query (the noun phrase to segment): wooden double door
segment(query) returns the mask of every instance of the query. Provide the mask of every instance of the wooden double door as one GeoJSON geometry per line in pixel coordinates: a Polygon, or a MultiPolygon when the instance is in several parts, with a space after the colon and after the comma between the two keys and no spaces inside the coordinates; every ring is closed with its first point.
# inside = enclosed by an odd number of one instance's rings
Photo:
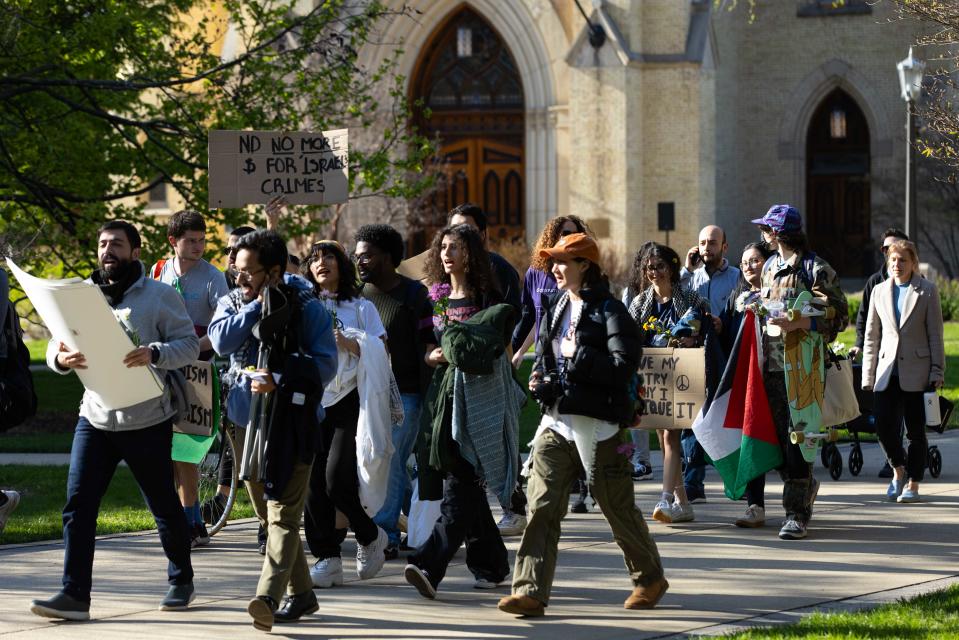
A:
{"type": "Polygon", "coordinates": [[[459,205],[469,202],[479,205],[487,215],[488,237],[493,240],[510,241],[524,236],[524,175],[523,150],[521,144],[511,144],[484,137],[470,137],[453,142],[442,147],[439,154],[441,171],[436,191],[431,199],[432,219],[425,229],[424,240],[428,243],[436,231],[444,226],[447,212],[459,205]]]}

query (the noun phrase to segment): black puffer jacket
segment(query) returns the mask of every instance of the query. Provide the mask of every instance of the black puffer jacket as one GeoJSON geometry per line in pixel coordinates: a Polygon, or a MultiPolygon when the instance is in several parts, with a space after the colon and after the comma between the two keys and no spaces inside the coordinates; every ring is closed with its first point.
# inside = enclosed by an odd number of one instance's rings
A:
{"type": "MultiPolygon", "coordinates": [[[[564,377],[564,392],[558,407],[560,414],[582,415],[622,424],[632,420],[634,404],[628,393],[628,384],[637,368],[641,350],[637,327],[624,305],[613,297],[604,285],[580,291],[584,306],[576,331],[577,351],[561,373],[564,377]]],[[[561,291],[542,299],[546,311],[542,318],[533,371],[545,374],[552,359],[552,340],[558,328],[554,329],[555,314],[558,304],[565,294],[561,291]]]]}

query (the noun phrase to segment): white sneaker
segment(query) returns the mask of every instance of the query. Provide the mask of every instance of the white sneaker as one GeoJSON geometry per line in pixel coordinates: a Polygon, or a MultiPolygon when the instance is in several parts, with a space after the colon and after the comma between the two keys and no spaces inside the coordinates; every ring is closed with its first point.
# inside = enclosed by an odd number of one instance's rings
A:
{"type": "Polygon", "coordinates": [[[4,529],[10,515],[18,506],[20,499],[20,495],[17,491],[7,490],[2,492],[7,496],[7,501],[0,509],[0,533],[4,529]]]}
{"type": "Polygon", "coordinates": [[[476,578],[473,587],[475,589],[486,590],[498,588],[503,582],[494,582],[485,578],[476,578]]]}
{"type": "Polygon", "coordinates": [[[693,508],[691,503],[680,504],[679,502],[674,502],[671,507],[672,511],[672,523],[690,522],[695,520],[693,508]]]}
{"type": "Polygon", "coordinates": [[[527,520],[526,516],[520,515],[510,512],[505,512],[503,516],[497,525],[500,532],[501,536],[516,536],[521,535],[525,529],[527,524],[527,520]]]}
{"type": "Polygon", "coordinates": [[[329,588],[335,585],[342,585],[344,580],[343,578],[342,561],[340,557],[329,558],[318,560],[310,571],[310,575],[315,588],[329,588]]]}
{"type": "Polygon", "coordinates": [[[673,511],[672,506],[667,500],[660,500],[655,506],[652,514],[652,518],[663,523],[668,524],[673,522],[673,511]]]}
{"type": "Polygon", "coordinates": [[[375,577],[384,565],[385,561],[385,550],[388,545],[388,537],[385,531],[381,528],[377,527],[378,534],[376,539],[368,545],[358,545],[356,557],[356,571],[360,579],[369,579],[375,577]]]}
{"type": "Polygon", "coordinates": [[[765,526],[765,515],[764,508],[752,503],[747,508],[744,514],[735,521],[735,526],[743,528],[755,528],[765,526]]]}

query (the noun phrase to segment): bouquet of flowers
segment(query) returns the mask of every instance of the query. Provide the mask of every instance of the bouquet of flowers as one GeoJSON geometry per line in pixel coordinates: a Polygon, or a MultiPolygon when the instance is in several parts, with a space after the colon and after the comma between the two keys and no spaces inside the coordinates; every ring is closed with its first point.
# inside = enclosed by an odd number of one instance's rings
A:
{"type": "Polygon", "coordinates": [[[451,322],[447,314],[450,303],[449,297],[451,293],[451,285],[446,283],[435,283],[429,289],[428,296],[433,303],[434,315],[434,326],[439,326],[440,321],[445,328],[451,322]]]}
{"type": "Polygon", "coordinates": [[[137,331],[131,324],[131,308],[124,308],[122,309],[114,309],[113,313],[121,327],[136,347],[140,347],[140,338],[137,331]]]}
{"type": "Polygon", "coordinates": [[[643,330],[655,334],[651,342],[654,347],[664,347],[669,346],[670,342],[674,337],[670,329],[660,320],[654,316],[650,316],[642,325],[643,330]]]}
{"type": "Polygon", "coordinates": [[[652,316],[642,325],[643,330],[654,333],[652,341],[652,347],[674,347],[679,346],[678,338],[698,336],[701,330],[703,318],[697,309],[689,309],[679,320],[670,327],[666,326],[662,321],[652,316]]]}

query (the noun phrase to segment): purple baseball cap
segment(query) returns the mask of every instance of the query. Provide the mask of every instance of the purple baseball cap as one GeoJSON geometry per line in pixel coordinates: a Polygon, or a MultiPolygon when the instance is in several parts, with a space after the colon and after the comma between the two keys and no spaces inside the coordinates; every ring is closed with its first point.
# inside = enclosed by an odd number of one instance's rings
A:
{"type": "Polygon", "coordinates": [[[788,233],[801,231],[802,227],[802,221],[801,216],[798,210],[790,205],[786,204],[780,205],[773,205],[762,218],[751,220],[752,224],[769,226],[778,233],[784,232],[788,233]]]}

